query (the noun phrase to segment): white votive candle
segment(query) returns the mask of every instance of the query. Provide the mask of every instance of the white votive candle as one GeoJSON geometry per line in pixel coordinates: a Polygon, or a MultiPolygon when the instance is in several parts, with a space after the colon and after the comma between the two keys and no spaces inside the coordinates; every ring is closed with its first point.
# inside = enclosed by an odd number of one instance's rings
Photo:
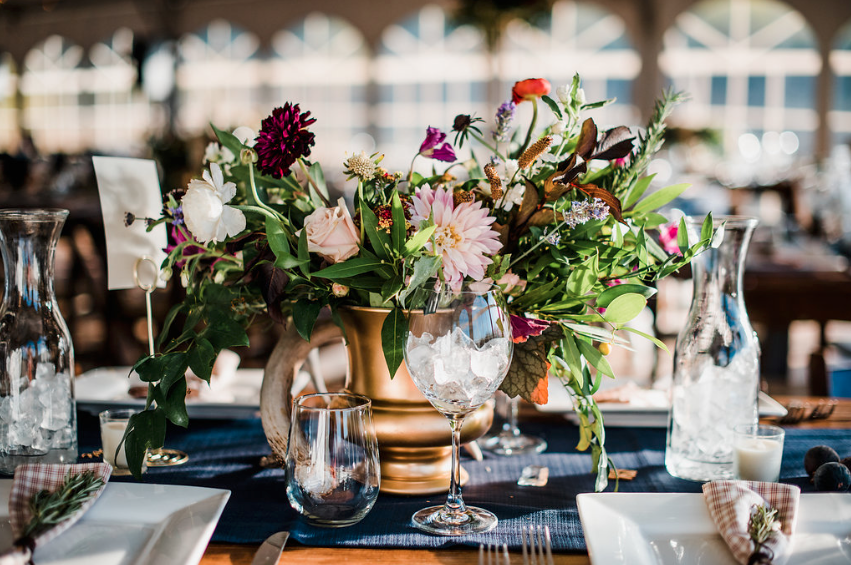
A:
{"type": "Polygon", "coordinates": [[[767,482],[774,482],[779,481],[783,449],[784,431],[780,428],[773,426],[746,426],[736,429],[733,453],[733,470],[737,479],[767,482]]]}
{"type": "MultiPolygon", "coordinates": [[[[124,436],[130,417],[135,413],[131,410],[112,410],[99,413],[103,460],[113,466],[113,475],[126,475],[130,473],[124,445],[120,443],[124,436]],[[121,448],[117,451],[119,444],[121,444],[121,448]]],[[[142,472],[147,469],[143,459],[142,472]]]]}

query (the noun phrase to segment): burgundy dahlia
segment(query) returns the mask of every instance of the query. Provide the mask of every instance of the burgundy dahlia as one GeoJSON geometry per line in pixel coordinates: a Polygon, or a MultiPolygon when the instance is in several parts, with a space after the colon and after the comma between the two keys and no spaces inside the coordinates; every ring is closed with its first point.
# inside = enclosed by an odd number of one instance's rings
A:
{"type": "Polygon", "coordinates": [[[317,120],[310,117],[310,112],[300,113],[299,105],[287,102],[283,107],[274,109],[271,115],[262,121],[261,127],[254,146],[259,158],[257,164],[259,170],[263,173],[278,179],[288,175],[293,164],[299,157],[310,155],[310,147],[315,144],[314,134],[305,129],[317,120]]]}

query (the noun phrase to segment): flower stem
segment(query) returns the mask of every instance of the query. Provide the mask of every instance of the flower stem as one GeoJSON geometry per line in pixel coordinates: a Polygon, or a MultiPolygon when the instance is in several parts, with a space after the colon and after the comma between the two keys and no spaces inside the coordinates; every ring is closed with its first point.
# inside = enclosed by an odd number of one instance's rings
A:
{"type": "Polygon", "coordinates": [[[523,153],[528,147],[531,141],[532,135],[537,122],[538,114],[538,107],[537,98],[532,98],[533,108],[533,114],[527,134],[525,140],[523,144],[517,153],[517,155],[522,155],[523,153]]]}
{"type": "Polygon", "coordinates": [[[414,163],[416,159],[420,154],[421,153],[417,153],[413,158],[411,162],[409,172],[406,180],[409,185],[410,185],[413,176],[414,170],[414,163]]]}
{"type": "Polygon", "coordinates": [[[249,178],[252,196],[259,207],[271,213],[276,217],[283,218],[281,215],[261,200],[258,192],[256,186],[254,175],[254,167],[250,164],[248,168],[249,172],[249,178]]]}
{"type": "Polygon", "coordinates": [[[362,246],[365,241],[365,234],[363,204],[363,183],[362,179],[358,179],[358,185],[357,189],[358,197],[357,208],[360,215],[360,240],[362,246]]]}
{"type": "MultiPolygon", "coordinates": [[[[513,260],[512,261],[509,266],[509,270],[513,266],[519,261],[543,244],[548,242],[547,237],[541,237],[535,245],[534,245],[525,252],[513,260]]],[[[556,232],[560,230],[563,225],[566,225],[566,221],[563,221],[556,225],[554,231],[556,232]]]]}
{"type": "Polygon", "coordinates": [[[490,144],[485,141],[483,137],[479,135],[475,132],[468,130],[471,137],[477,140],[481,144],[492,152],[503,161],[506,161],[506,157],[500,152],[497,147],[490,144]]]}
{"type": "Polygon", "coordinates": [[[331,204],[319,188],[314,178],[310,175],[309,171],[301,158],[297,158],[297,161],[309,184],[313,187],[316,193],[326,207],[331,207],[331,204]]]}

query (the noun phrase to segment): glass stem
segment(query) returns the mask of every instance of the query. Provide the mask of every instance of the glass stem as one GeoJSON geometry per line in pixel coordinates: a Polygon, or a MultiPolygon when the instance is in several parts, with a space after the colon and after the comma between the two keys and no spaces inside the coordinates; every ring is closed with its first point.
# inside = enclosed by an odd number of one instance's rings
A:
{"type": "Polygon", "coordinates": [[[452,435],[452,453],[450,483],[450,488],[444,508],[445,512],[451,514],[458,514],[466,512],[466,508],[462,496],[460,484],[460,450],[461,444],[460,437],[460,433],[464,417],[452,416],[447,418],[449,418],[452,435]]]}
{"type": "Polygon", "coordinates": [[[512,435],[517,436],[521,435],[518,426],[519,397],[520,396],[508,399],[508,415],[507,425],[512,435]]]}

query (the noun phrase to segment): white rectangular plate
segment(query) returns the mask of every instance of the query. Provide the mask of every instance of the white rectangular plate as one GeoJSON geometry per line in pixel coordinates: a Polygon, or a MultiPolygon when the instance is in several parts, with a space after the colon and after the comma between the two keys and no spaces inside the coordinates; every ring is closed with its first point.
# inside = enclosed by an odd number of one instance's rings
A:
{"type": "MultiPolygon", "coordinates": [[[[643,403],[608,403],[604,402],[598,404],[607,426],[644,427],[666,427],[668,423],[669,403],[667,399],[667,394],[663,391],[653,390],[642,396],[643,403]]],[[[558,380],[554,378],[548,378],[549,402],[544,405],[535,405],[539,411],[551,413],[562,413],[566,419],[578,425],[578,419],[573,409],[573,404],[569,394],[558,380]]],[[[764,417],[783,417],[787,411],[780,403],[764,393],[760,392],[758,397],[759,403],[759,416],[764,417]]]]}
{"type": "MultiPolygon", "coordinates": [[[[214,379],[210,386],[200,382],[201,392],[197,397],[187,397],[187,411],[190,418],[236,419],[256,417],[259,413],[259,399],[263,376],[263,369],[237,369],[234,374],[225,379],[214,379]]],[[[144,385],[135,374],[128,378],[131,367],[105,367],[91,370],[80,375],[75,381],[75,396],[78,407],[94,414],[104,410],[122,408],[143,408],[145,399],[134,398],[128,393],[130,386],[144,385]]]]}
{"type": "MultiPolygon", "coordinates": [[[[702,494],[684,493],[590,493],[577,495],[578,509],[592,565],[665,565],[672,564],[737,565],[735,560],[711,520],[702,494]]],[[[832,565],[851,564],[851,494],[843,493],[801,495],[797,528],[793,538],[792,552],[786,565],[832,565]]]]}
{"type": "MultiPolygon", "coordinates": [[[[210,488],[134,483],[109,483],[97,501],[76,524],[44,546],[36,549],[33,561],[41,565],[197,565],[202,557],[231,491],[210,488]]],[[[0,549],[10,547],[13,538],[9,521],[8,502],[12,479],[0,480],[0,507],[0,549]]]]}

